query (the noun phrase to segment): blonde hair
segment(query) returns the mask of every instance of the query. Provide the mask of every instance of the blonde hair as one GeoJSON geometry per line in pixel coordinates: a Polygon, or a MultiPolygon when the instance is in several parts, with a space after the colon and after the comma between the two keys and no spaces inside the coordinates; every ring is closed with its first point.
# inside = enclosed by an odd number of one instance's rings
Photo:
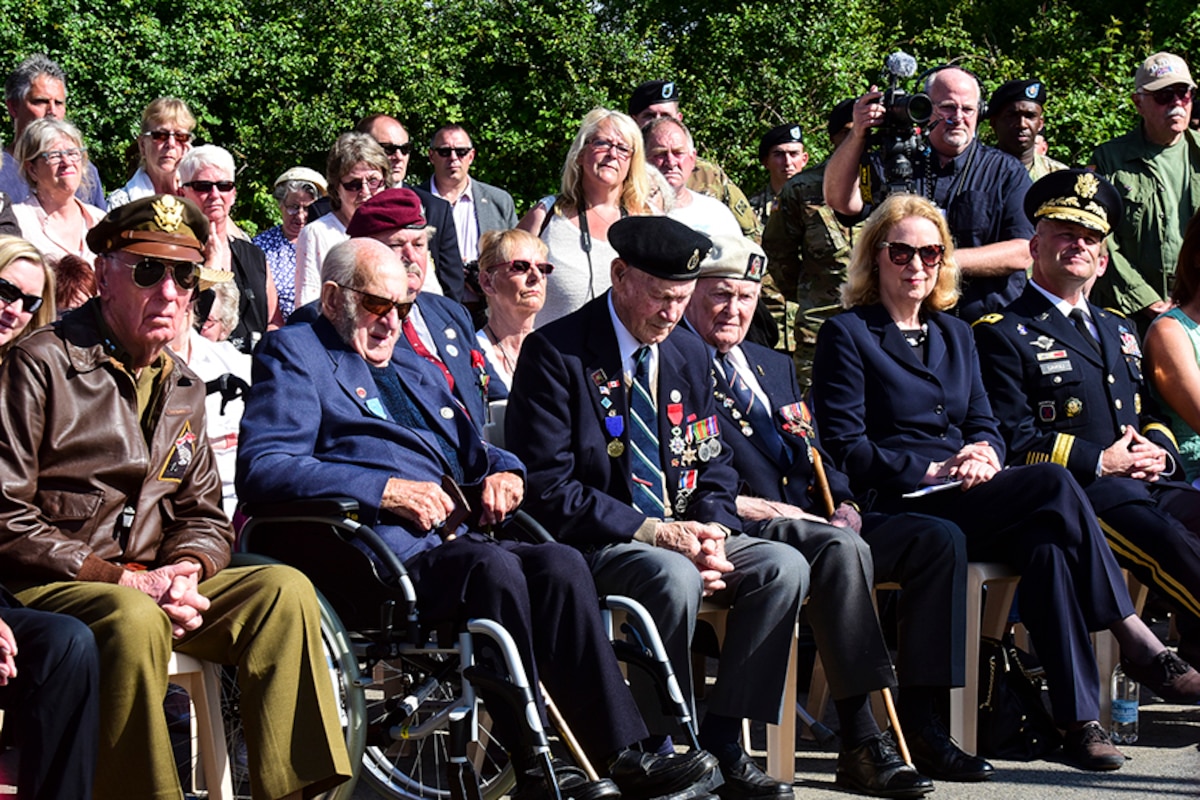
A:
{"type": "Polygon", "coordinates": [[[928,220],[936,226],[945,250],[933,290],[922,303],[924,310],[941,311],[954,307],[959,297],[959,270],[954,257],[954,245],[948,226],[942,213],[933,203],[919,196],[910,194],[892,194],[871,213],[855,241],[847,271],[847,278],[841,289],[841,304],[845,308],[878,303],[880,299],[877,254],[889,231],[904,219],[914,217],[928,220]]]}
{"type": "Polygon", "coordinates": [[[624,113],[597,106],[585,116],[568,152],[562,173],[561,190],[555,205],[555,213],[566,215],[577,213],[584,207],[585,201],[582,182],[582,168],[579,162],[584,148],[596,135],[600,127],[606,123],[616,129],[626,145],[631,148],[628,171],[622,187],[620,203],[629,214],[640,215],[652,213],[652,207],[649,202],[651,188],[644,157],[645,149],[641,134],[634,120],[624,113]]]}
{"type": "Polygon", "coordinates": [[[39,328],[51,323],[56,320],[55,283],[53,271],[42,254],[34,245],[19,237],[7,235],[0,235],[0,278],[11,264],[19,260],[27,260],[39,266],[43,270],[44,284],[41,296],[42,304],[32,316],[28,325],[14,336],[6,345],[0,346],[0,361],[5,356],[12,345],[39,328]]]}
{"type": "Polygon", "coordinates": [[[174,97],[164,96],[154,100],[144,109],[141,122],[141,133],[146,134],[165,125],[171,125],[189,132],[194,131],[196,120],[186,103],[182,100],[174,97]]]}
{"type": "Polygon", "coordinates": [[[513,253],[524,246],[533,248],[539,253],[538,258],[545,259],[548,253],[547,245],[535,235],[519,228],[504,230],[496,230],[485,232],[479,240],[479,252],[478,265],[481,273],[487,272],[493,267],[511,259],[513,253]]]}

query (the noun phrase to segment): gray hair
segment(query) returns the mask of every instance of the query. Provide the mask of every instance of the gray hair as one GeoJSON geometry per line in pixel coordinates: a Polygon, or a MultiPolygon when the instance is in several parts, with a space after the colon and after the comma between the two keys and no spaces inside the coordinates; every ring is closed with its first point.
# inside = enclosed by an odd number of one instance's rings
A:
{"type": "Polygon", "coordinates": [[[648,122],[641,130],[643,141],[648,143],[651,137],[658,134],[659,129],[666,127],[673,127],[682,132],[685,136],[687,145],[690,151],[694,153],[695,149],[694,141],[689,129],[683,122],[672,117],[658,117],[648,122]]]}
{"type": "Polygon", "coordinates": [[[14,158],[20,165],[21,174],[36,194],[36,183],[30,171],[26,169],[27,165],[41,154],[50,150],[57,139],[67,138],[83,151],[80,166],[81,184],[91,189],[91,171],[87,169],[88,159],[81,132],[71,123],[65,120],[45,117],[32,121],[24,130],[16,142],[14,149],[14,158]]]}
{"type": "Polygon", "coordinates": [[[201,169],[208,167],[217,169],[231,181],[235,179],[236,173],[236,165],[233,157],[226,149],[213,145],[203,145],[189,150],[178,163],[177,171],[181,185],[192,180],[201,169]]]}
{"type": "Polygon", "coordinates": [[[5,82],[5,91],[6,101],[10,103],[19,103],[25,100],[31,90],[32,84],[37,77],[45,75],[62,83],[65,90],[66,82],[66,73],[57,63],[44,54],[35,54],[25,59],[10,73],[5,82]]]}
{"type": "Polygon", "coordinates": [[[220,304],[219,314],[216,321],[220,323],[227,333],[232,332],[238,326],[239,320],[240,293],[235,282],[231,280],[214,284],[212,288],[220,304]]]}
{"type": "Polygon", "coordinates": [[[298,180],[291,180],[279,184],[274,187],[273,194],[276,201],[281,204],[283,203],[288,194],[295,192],[299,193],[301,192],[309,194],[315,202],[321,195],[316,185],[309,181],[298,180]]]}

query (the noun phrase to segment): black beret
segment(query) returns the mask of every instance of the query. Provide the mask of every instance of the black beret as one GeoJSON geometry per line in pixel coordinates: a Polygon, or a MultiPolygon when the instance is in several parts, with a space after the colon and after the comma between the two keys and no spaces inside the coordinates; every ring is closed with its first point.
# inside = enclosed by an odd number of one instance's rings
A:
{"type": "Polygon", "coordinates": [[[1008,104],[1021,101],[1029,101],[1041,106],[1045,106],[1046,96],[1045,86],[1040,80],[1016,79],[1007,82],[998,87],[993,93],[987,104],[989,117],[996,117],[1008,104]]]}
{"type": "Polygon", "coordinates": [[[641,84],[635,89],[630,98],[629,105],[629,116],[635,116],[653,104],[679,101],[679,93],[676,85],[673,81],[653,80],[641,84]]]}
{"type": "Polygon", "coordinates": [[[194,202],[171,195],[157,195],[138,199],[113,209],[86,234],[87,246],[95,253],[99,254],[122,250],[139,255],[169,260],[202,263],[205,259],[203,250],[209,235],[209,221],[194,202]]]}
{"type": "Polygon", "coordinates": [[[1123,206],[1119,192],[1105,179],[1094,172],[1082,169],[1069,169],[1050,173],[1037,181],[1028,189],[1024,205],[1025,214],[1034,223],[1041,219],[1059,220],[1078,224],[1106,235],[1120,224],[1123,214],[1123,206]]]}
{"type": "Polygon", "coordinates": [[[855,98],[849,98],[840,102],[834,107],[829,116],[827,124],[827,133],[831,138],[848,126],[852,124],[853,118],[853,107],[855,102],[855,98]]]}
{"type": "Polygon", "coordinates": [[[803,134],[799,123],[789,123],[772,128],[760,140],[758,151],[759,161],[763,160],[769,155],[771,148],[777,145],[791,143],[798,143],[803,144],[803,134]]]}
{"type": "Polygon", "coordinates": [[[661,216],[630,216],[617,221],[608,230],[608,240],[623,261],[651,275],[668,280],[695,280],[699,275],[699,265],[711,248],[712,242],[708,237],[673,219],[661,216]]]}

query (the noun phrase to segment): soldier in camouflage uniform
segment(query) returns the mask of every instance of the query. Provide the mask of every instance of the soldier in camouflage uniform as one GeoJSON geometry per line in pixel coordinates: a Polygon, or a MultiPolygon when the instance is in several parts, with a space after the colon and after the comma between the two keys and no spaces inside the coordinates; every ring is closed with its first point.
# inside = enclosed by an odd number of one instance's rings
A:
{"type": "MultiPolygon", "coordinates": [[[[796,342],[793,355],[802,391],[806,391],[811,381],[811,366],[817,332],[824,320],[840,311],[840,287],[845,278],[853,237],[852,229],[842,226],[831,208],[825,205],[822,188],[825,162],[791,177],[780,193],[776,211],[769,216],[763,237],[763,246],[768,258],[768,271],[785,297],[793,299],[798,307],[794,335],[796,342]]],[[[834,149],[849,132],[853,99],[838,104],[831,114],[827,128],[834,149]]]]}

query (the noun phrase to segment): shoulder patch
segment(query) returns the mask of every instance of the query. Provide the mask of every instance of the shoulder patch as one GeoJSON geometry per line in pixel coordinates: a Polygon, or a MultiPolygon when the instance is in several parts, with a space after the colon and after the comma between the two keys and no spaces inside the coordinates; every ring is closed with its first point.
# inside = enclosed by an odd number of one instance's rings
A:
{"type": "Polygon", "coordinates": [[[991,313],[985,315],[972,323],[972,327],[981,324],[995,324],[1003,319],[1003,314],[997,313],[991,313]]]}

